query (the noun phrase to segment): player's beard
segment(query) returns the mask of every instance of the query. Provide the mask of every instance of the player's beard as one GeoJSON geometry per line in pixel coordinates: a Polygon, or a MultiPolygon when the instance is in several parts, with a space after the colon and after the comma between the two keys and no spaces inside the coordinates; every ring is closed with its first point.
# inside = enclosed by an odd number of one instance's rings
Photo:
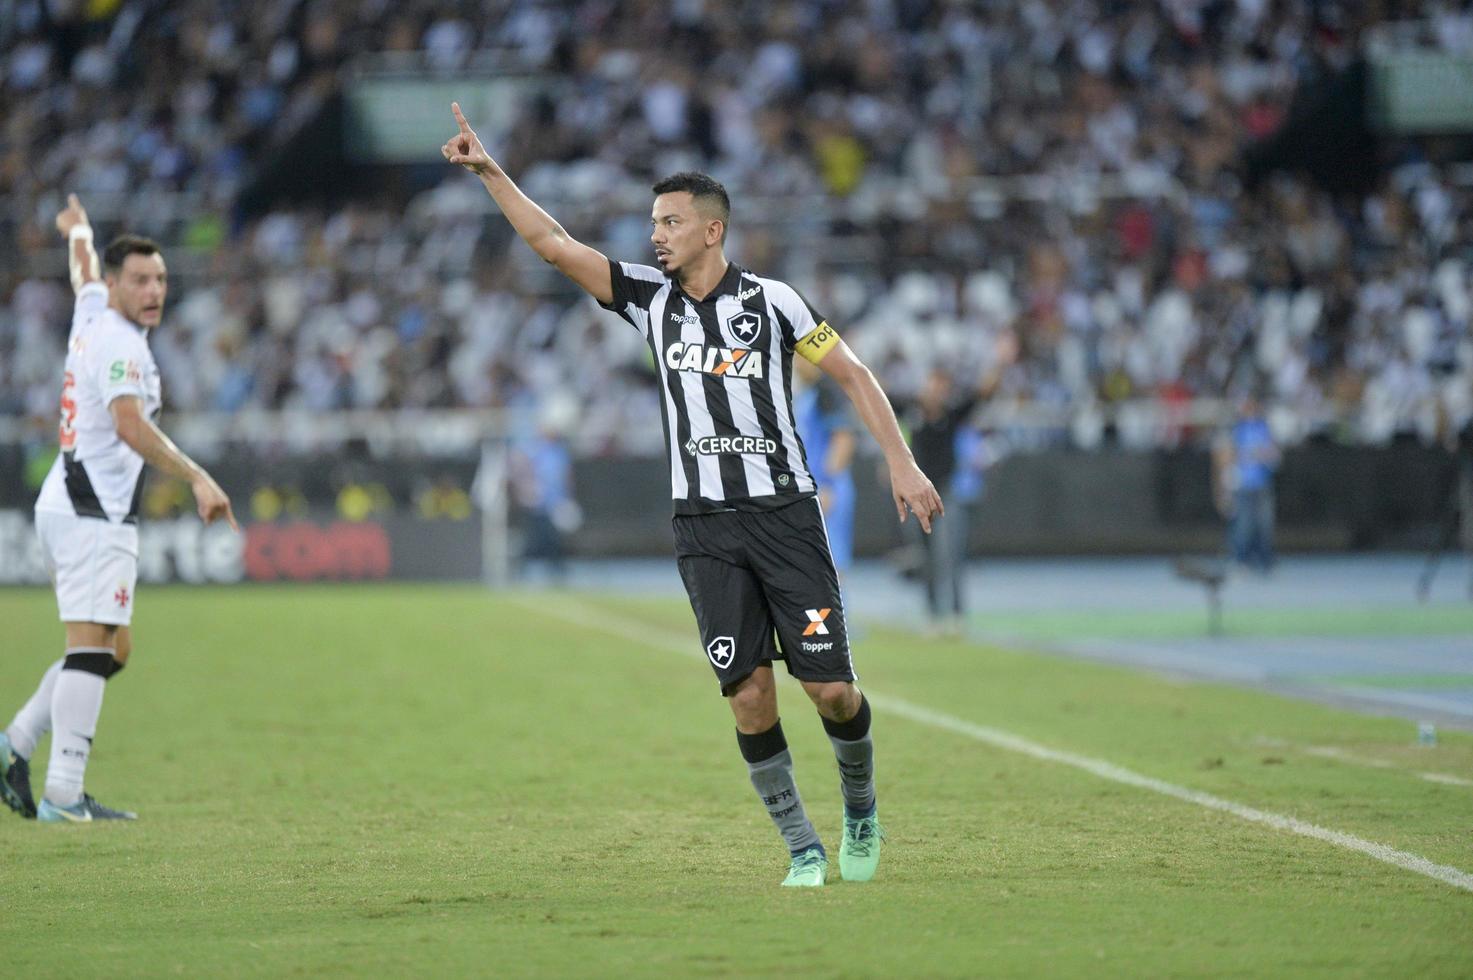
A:
{"type": "Polygon", "coordinates": [[[146,304],[142,304],[130,313],[125,313],[128,319],[146,330],[151,330],[159,325],[162,319],[162,304],[150,312],[146,304]]]}

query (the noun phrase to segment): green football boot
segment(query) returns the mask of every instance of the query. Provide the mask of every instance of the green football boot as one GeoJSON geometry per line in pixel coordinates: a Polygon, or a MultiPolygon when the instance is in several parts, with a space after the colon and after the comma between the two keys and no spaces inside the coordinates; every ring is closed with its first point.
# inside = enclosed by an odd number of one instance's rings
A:
{"type": "Polygon", "coordinates": [[[840,849],[839,863],[842,876],[845,881],[859,882],[870,881],[874,876],[879,862],[881,847],[886,836],[875,812],[866,817],[854,819],[845,815],[843,837],[840,849]]]}
{"type": "Polygon", "coordinates": [[[825,884],[828,864],[825,852],[820,846],[814,846],[792,857],[789,873],[781,884],[785,887],[820,887],[825,884]]]}

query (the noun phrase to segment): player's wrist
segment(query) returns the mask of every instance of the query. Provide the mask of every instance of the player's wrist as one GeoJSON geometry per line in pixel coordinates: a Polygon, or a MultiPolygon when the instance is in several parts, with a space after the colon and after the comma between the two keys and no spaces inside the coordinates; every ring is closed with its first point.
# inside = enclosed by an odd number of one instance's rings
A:
{"type": "Polygon", "coordinates": [[[908,446],[902,446],[898,448],[886,451],[884,455],[887,465],[892,471],[908,466],[915,466],[913,454],[908,446]]]}
{"type": "Polygon", "coordinates": [[[72,225],[67,234],[69,243],[84,242],[91,244],[93,241],[93,230],[88,222],[83,221],[79,221],[72,225]]]}

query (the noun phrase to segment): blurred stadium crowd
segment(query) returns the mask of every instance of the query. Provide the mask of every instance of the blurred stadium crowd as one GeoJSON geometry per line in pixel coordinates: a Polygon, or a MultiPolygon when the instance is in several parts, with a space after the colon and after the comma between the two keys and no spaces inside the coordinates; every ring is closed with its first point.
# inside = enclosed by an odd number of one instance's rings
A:
{"type": "MultiPolygon", "coordinates": [[[[735,198],[730,256],[741,265],[797,282],[899,396],[915,393],[933,363],[949,364],[962,382],[993,377],[993,406],[1046,406],[1076,419],[1137,398],[1172,404],[1259,389],[1277,406],[1289,439],[1316,433],[1375,443],[1406,432],[1430,439],[1441,418],[1473,414],[1473,169],[1434,165],[1411,151],[1366,193],[1332,195],[1304,179],[1280,174],[1246,188],[1242,149],[1281,127],[1296,91],[1351,62],[1377,20],[1418,18],[1422,45],[1473,53],[1473,17],[1459,3],[1057,0],[993,3],[906,0],[489,2],[302,0],[53,3],[0,0],[4,115],[0,125],[0,223],[0,414],[52,417],[70,303],[52,218],[66,190],[79,192],[105,234],[126,227],[160,236],[178,272],[166,324],[153,340],[171,410],[561,406],[583,451],[659,451],[661,439],[649,357],[638,335],[537,267],[469,175],[448,170],[408,192],[331,207],[304,205],[244,214],[237,204],[252,175],[304,125],[313,125],[361,56],[398,53],[434,76],[506,69],[553,80],[506,131],[485,135],[507,170],[576,235],[625,260],[650,262],[646,225],[649,182],[677,169],[705,168],[726,182],[735,198]]],[[[1048,437],[1090,443],[1104,429],[1074,423],[1048,437]]]]}

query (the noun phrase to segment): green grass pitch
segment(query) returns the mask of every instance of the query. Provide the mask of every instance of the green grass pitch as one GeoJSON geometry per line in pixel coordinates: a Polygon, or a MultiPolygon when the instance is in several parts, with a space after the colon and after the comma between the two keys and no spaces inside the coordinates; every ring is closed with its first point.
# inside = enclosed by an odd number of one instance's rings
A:
{"type": "MultiPolygon", "coordinates": [[[[745,778],[728,714],[699,652],[689,608],[675,601],[420,587],[142,589],[134,663],[109,687],[88,784],[101,801],[141,812],[133,826],[41,826],[0,811],[0,973],[10,976],[1293,976],[1473,976],[1473,893],[1345,850],[876,711],[880,801],[890,838],[877,880],[798,893],[778,888],[787,857],[745,778]]],[[[1434,748],[1415,746],[1414,726],[1220,686],[1182,683],[1126,670],[869,628],[855,649],[864,686],[876,693],[1473,872],[1473,786],[1432,782],[1421,773],[1473,778],[1473,738],[1448,732],[1434,748]]],[[[0,591],[0,723],[6,722],[61,646],[49,592],[0,591]]],[[[784,719],[808,809],[833,853],[838,844],[838,780],[823,731],[797,688],[783,685],[784,719]]]]}

